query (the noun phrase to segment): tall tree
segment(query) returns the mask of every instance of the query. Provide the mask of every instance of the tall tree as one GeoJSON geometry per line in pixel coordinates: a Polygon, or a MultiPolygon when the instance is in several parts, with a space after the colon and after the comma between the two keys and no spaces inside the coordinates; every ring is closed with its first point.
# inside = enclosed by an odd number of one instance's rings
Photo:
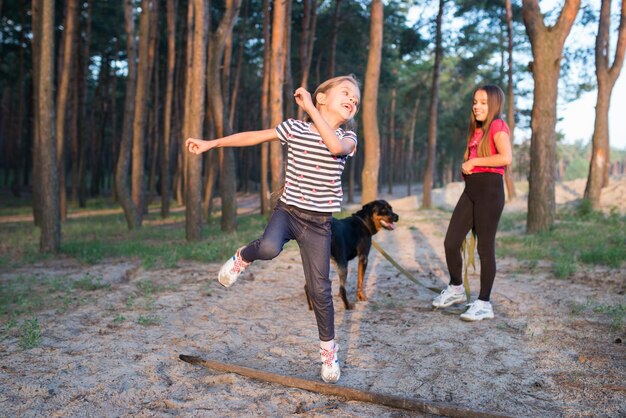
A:
{"type": "MultiPolygon", "coordinates": [[[[285,77],[284,60],[285,52],[284,47],[286,34],[285,32],[287,20],[287,0],[278,0],[273,3],[273,15],[271,37],[271,52],[270,61],[271,65],[269,89],[270,113],[270,126],[276,126],[283,121],[283,85],[285,77]]],[[[272,193],[277,193],[282,189],[284,181],[282,147],[279,141],[272,141],[270,145],[271,189],[272,193]]]]}
{"type": "Polygon", "coordinates": [[[39,37],[34,39],[38,46],[36,50],[39,55],[38,61],[39,69],[36,80],[38,96],[37,102],[38,130],[36,137],[39,143],[36,148],[35,164],[38,164],[39,186],[35,191],[41,195],[36,199],[41,204],[40,233],[40,251],[44,253],[54,253],[59,250],[61,238],[59,192],[55,130],[55,108],[53,96],[54,56],[54,0],[36,0],[39,4],[37,19],[40,25],[39,37]]]}
{"type": "MultiPolygon", "coordinates": [[[[207,0],[194,0],[188,4],[193,10],[193,27],[187,28],[194,31],[193,38],[193,62],[192,77],[186,81],[191,84],[191,100],[189,112],[187,137],[202,138],[203,130],[206,85],[205,80],[206,72],[208,16],[207,0]]],[[[201,179],[202,169],[202,156],[192,155],[188,157],[186,189],[185,193],[186,207],[186,240],[195,241],[202,239],[202,183],[201,179]]]]}
{"type": "Polygon", "coordinates": [[[66,112],[70,90],[70,80],[74,58],[75,35],[77,31],[78,10],[79,4],[78,0],[68,0],[67,3],[65,21],[60,54],[62,58],[59,60],[57,97],[56,100],[56,126],[57,156],[60,196],[60,211],[62,219],[66,218],[67,210],[66,200],[65,161],[66,112]]]}
{"type": "Polygon", "coordinates": [[[132,146],[133,134],[133,119],[135,112],[135,96],[137,81],[136,46],[135,39],[135,29],[133,7],[133,0],[124,0],[124,13],[126,38],[127,70],[126,89],[124,111],[123,125],[118,160],[116,167],[116,181],[117,195],[124,212],[128,228],[131,229],[138,228],[141,224],[140,216],[131,196],[131,191],[128,182],[128,176],[130,165],[130,155],[132,146]]]}
{"type": "MultiPolygon", "coordinates": [[[[209,52],[207,74],[208,79],[210,107],[213,117],[217,137],[222,137],[231,134],[231,128],[228,123],[227,109],[224,104],[222,91],[227,88],[221,84],[219,69],[223,58],[226,41],[232,34],[233,28],[239,13],[241,5],[241,0],[227,0],[223,16],[214,33],[209,36],[209,52]]],[[[237,210],[236,193],[236,174],[233,148],[219,148],[219,155],[220,177],[219,181],[222,205],[221,227],[222,231],[235,232],[237,224],[236,214],[237,210]]]]}
{"type": "MultiPolygon", "coordinates": [[[[397,88],[396,84],[394,83],[391,93],[391,101],[389,115],[389,141],[387,149],[388,156],[387,161],[387,177],[388,193],[393,194],[394,168],[394,164],[396,164],[395,157],[396,144],[395,143],[395,124],[396,110],[397,88]]],[[[394,68],[394,78],[397,78],[397,68],[394,68]]]]}
{"type": "Polygon", "coordinates": [[[132,167],[131,181],[132,189],[132,200],[137,209],[138,223],[140,227],[146,206],[145,191],[145,157],[146,123],[148,111],[148,101],[151,77],[151,64],[150,47],[151,40],[157,28],[151,28],[152,13],[156,13],[156,2],[149,0],[142,0],[139,32],[137,80],[133,126],[132,167]]]}
{"type": "MultiPolygon", "coordinates": [[[[313,45],[315,37],[315,32],[317,17],[317,0],[304,0],[303,2],[304,14],[302,24],[302,31],[299,54],[302,78],[301,79],[300,86],[308,89],[309,72],[313,54],[313,45]]],[[[304,111],[300,108],[298,108],[298,119],[302,119],[304,115],[304,111]]]]}
{"type": "Polygon", "coordinates": [[[433,187],[436,162],[437,124],[437,112],[439,97],[439,81],[443,51],[442,44],[442,19],[444,8],[444,0],[439,0],[439,9],[436,20],[436,31],[435,60],[432,72],[432,81],[429,110],[428,135],[428,143],[426,165],[424,173],[422,207],[427,208],[432,208],[432,187],[433,187]]]}
{"type": "MultiPolygon", "coordinates": [[[[269,0],[263,0],[263,37],[264,41],[263,58],[263,75],[261,97],[261,123],[263,129],[269,129],[271,125],[270,118],[269,94],[271,63],[270,64],[271,54],[271,39],[270,35],[271,27],[271,13],[269,0]]],[[[260,179],[261,183],[260,188],[261,212],[264,215],[269,215],[271,207],[270,200],[270,191],[268,182],[269,156],[269,144],[266,142],[261,145],[261,160],[260,164],[261,168],[260,179]]]]}
{"type": "MultiPolygon", "coordinates": [[[[513,80],[513,22],[511,0],[505,0],[505,12],[507,28],[507,50],[508,54],[507,79],[507,120],[510,131],[510,135],[511,149],[513,149],[515,124],[514,105],[513,80]]],[[[508,199],[511,200],[516,197],[516,191],[512,176],[513,170],[511,163],[505,170],[505,182],[507,190],[508,199]]]]}
{"type": "Polygon", "coordinates": [[[335,76],[336,57],[337,41],[339,29],[339,14],[340,4],[341,0],[335,0],[334,9],[332,20],[332,24],[330,46],[329,71],[329,77],[331,78],[335,76]]]}
{"type": "Polygon", "coordinates": [[[609,66],[609,56],[610,52],[609,43],[610,38],[611,0],[602,0],[598,32],[596,39],[595,53],[596,59],[596,76],[598,83],[594,130],[592,141],[592,154],[584,197],[590,201],[593,208],[598,208],[600,201],[601,189],[607,185],[610,165],[609,125],[608,114],[613,88],[622,68],[626,46],[626,1],[622,0],[621,7],[620,24],[618,30],[618,40],[612,65],[609,66]]]}
{"type": "Polygon", "coordinates": [[[164,118],[163,133],[163,149],[161,163],[161,216],[165,218],[169,215],[169,206],[171,194],[170,165],[172,125],[172,110],[174,98],[174,74],[176,62],[176,21],[178,0],[167,0],[166,8],[167,30],[167,59],[166,82],[166,91],[163,120],[164,118]]]}
{"type": "Polygon", "coordinates": [[[377,112],[378,91],[381,67],[384,13],[382,0],[372,0],[371,8],[370,38],[363,99],[363,124],[365,140],[365,159],[362,171],[362,204],[375,200],[378,194],[378,177],[380,162],[380,137],[377,112]]]}
{"type": "Polygon", "coordinates": [[[531,163],[529,179],[529,190],[527,224],[527,232],[533,233],[547,230],[553,225],[555,214],[556,133],[555,135],[557,97],[563,47],[580,7],[580,0],[566,0],[558,19],[553,26],[546,26],[537,0],[523,0],[522,7],[523,20],[532,46],[533,61],[530,65],[534,80],[533,103],[531,118],[531,163]]]}

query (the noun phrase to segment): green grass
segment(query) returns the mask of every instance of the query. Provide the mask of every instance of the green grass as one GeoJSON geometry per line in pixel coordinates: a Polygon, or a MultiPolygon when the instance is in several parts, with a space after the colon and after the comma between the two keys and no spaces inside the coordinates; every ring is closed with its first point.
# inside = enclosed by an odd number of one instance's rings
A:
{"type": "Polygon", "coordinates": [[[585,303],[575,302],[571,303],[571,310],[573,315],[581,316],[584,315],[591,315],[592,312],[596,314],[604,315],[609,319],[611,331],[619,331],[623,330],[626,320],[626,304],[614,304],[616,305],[599,304],[592,301],[586,301],[585,303]]]}
{"type": "Polygon", "coordinates": [[[552,264],[552,271],[557,278],[565,278],[575,273],[582,264],[607,266],[613,268],[621,268],[626,260],[626,217],[615,214],[605,215],[591,210],[589,206],[584,203],[577,209],[558,212],[554,225],[550,231],[534,234],[525,234],[526,214],[505,214],[501,219],[497,244],[498,256],[510,256],[524,261],[531,266],[537,265],[540,260],[549,260],[552,264]]]}
{"type": "Polygon", "coordinates": [[[41,331],[38,320],[35,316],[34,318],[25,320],[22,323],[20,327],[20,333],[19,346],[24,350],[37,347],[41,344],[41,331]]]}
{"type": "MultiPolygon", "coordinates": [[[[229,256],[241,245],[260,236],[267,222],[266,218],[260,215],[242,216],[238,218],[238,231],[235,235],[221,232],[219,219],[213,219],[204,228],[204,239],[198,242],[187,242],[185,235],[184,213],[173,213],[166,221],[162,221],[159,214],[146,215],[143,227],[133,230],[128,230],[123,214],[93,216],[66,220],[62,226],[62,238],[60,254],[76,259],[84,263],[93,264],[103,262],[105,259],[119,257],[140,259],[144,268],[175,267],[186,260],[191,260],[207,262],[220,261],[229,256]]],[[[39,254],[39,230],[29,222],[0,224],[0,267],[19,267],[52,258],[52,256],[39,254]]]]}

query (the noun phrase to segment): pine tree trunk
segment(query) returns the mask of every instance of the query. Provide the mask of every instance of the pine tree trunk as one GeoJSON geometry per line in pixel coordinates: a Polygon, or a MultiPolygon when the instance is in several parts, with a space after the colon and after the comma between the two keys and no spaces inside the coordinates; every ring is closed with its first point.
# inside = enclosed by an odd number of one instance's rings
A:
{"type": "MultiPolygon", "coordinates": [[[[508,55],[507,78],[507,120],[510,131],[510,138],[511,148],[513,151],[515,125],[514,104],[513,81],[513,39],[512,16],[511,0],[505,0],[507,31],[507,49],[508,55]]],[[[511,162],[505,169],[505,181],[508,199],[509,201],[513,199],[517,196],[514,183],[512,176],[513,170],[513,166],[511,162]]]]}
{"type": "MultiPolygon", "coordinates": [[[[304,0],[303,2],[304,14],[302,24],[302,33],[299,52],[300,56],[301,78],[300,86],[308,90],[308,82],[313,50],[313,45],[315,37],[315,32],[317,17],[317,0],[304,0]]],[[[298,106],[298,119],[302,120],[304,116],[304,111],[298,106]]]]}
{"type": "MultiPolygon", "coordinates": [[[[271,64],[269,90],[270,112],[270,126],[275,127],[283,121],[283,85],[285,77],[284,59],[285,55],[284,44],[285,46],[285,31],[287,15],[287,0],[278,0],[273,3],[272,37],[271,40],[271,56],[270,60],[271,64]]],[[[284,180],[283,160],[282,147],[279,141],[272,141],[270,145],[271,189],[272,194],[276,195],[283,188],[284,180]]],[[[273,207],[275,202],[270,202],[273,207]]]]}
{"type": "Polygon", "coordinates": [[[40,253],[57,253],[60,247],[61,235],[60,216],[59,187],[55,130],[55,108],[53,96],[54,87],[53,83],[54,71],[54,0],[41,0],[40,19],[41,28],[39,39],[34,41],[39,43],[37,50],[39,54],[39,68],[37,81],[39,98],[37,112],[39,116],[39,145],[36,149],[40,155],[34,159],[39,163],[38,173],[39,177],[38,182],[40,186],[37,191],[40,195],[37,200],[41,203],[40,244],[40,253]]]}
{"type": "Polygon", "coordinates": [[[157,28],[150,28],[151,18],[151,14],[154,13],[150,0],[142,0],[141,6],[140,25],[138,39],[138,52],[137,85],[135,97],[135,107],[134,112],[131,179],[131,191],[133,203],[137,210],[138,222],[138,226],[141,226],[142,221],[145,209],[145,145],[146,131],[147,109],[150,81],[150,69],[151,65],[150,48],[151,33],[157,28]]]}
{"type": "Polygon", "coordinates": [[[363,104],[363,125],[365,140],[365,159],[362,174],[362,192],[361,203],[365,204],[377,198],[378,192],[378,178],[380,162],[380,138],[377,111],[378,93],[381,64],[384,14],[382,0],[371,0],[371,16],[369,48],[364,87],[363,104]]]}
{"type": "Polygon", "coordinates": [[[406,167],[405,165],[407,180],[407,196],[411,196],[411,191],[413,176],[413,167],[418,161],[414,156],[415,131],[417,119],[418,112],[421,100],[418,96],[415,102],[411,116],[409,132],[407,140],[408,140],[408,149],[406,155],[406,167]]]}
{"type": "Polygon", "coordinates": [[[558,91],[558,83],[563,46],[580,7],[580,0],[567,0],[555,25],[549,28],[545,26],[537,0],[523,0],[522,13],[527,32],[531,43],[534,61],[530,64],[534,80],[533,105],[531,116],[531,125],[532,131],[531,142],[527,232],[531,233],[546,231],[554,224],[555,211],[556,137],[555,133],[556,119],[556,107],[558,91]]]}
{"type": "MultiPolygon", "coordinates": [[[[263,129],[269,129],[271,124],[270,121],[269,98],[271,45],[270,32],[270,12],[269,0],[264,0],[263,34],[264,38],[263,65],[263,75],[261,101],[261,107],[262,125],[263,129]]],[[[261,180],[260,189],[261,213],[266,216],[269,216],[270,210],[270,196],[268,172],[269,168],[269,143],[261,143],[260,182],[261,180]]]]}
{"type": "MultiPolygon", "coordinates": [[[[204,117],[206,80],[206,70],[207,38],[209,11],[205,0],[194,0],[188,5],[193,8],[193,61],[192,78],[187,82],[191,84],[191,100],[189,114],[188,137],[202,138],[204,117]]],[[[188,157],[187,180],[185,193],[186,207],[186,241],[199,241],[202,237],[202,156],[191,155],[188,157]]]]}
{"type": "Polygon", "coordinates": [[[58,74],[58,82],[56,102],[56,125],[57,157],[60,198],[60,211],[62,220],[66,219],[67,213],[66,181],[65,166],[65,145],[66,123],[66,113],[68,98],[70,91],[70,80],[72,65],[74,58],[74,39],[76,31],[78,14],[78,0],[68,0],[64,25],[64,30],[60,47],[60,53],[61,57],[58,74]]]}
{"type": "Polygon", "coordinates": [[[432,208],[432,190],[435,179],[436,156],[438,95],[441,63],[443,54],[442,43],[442,19],[444,7],[444,0],[439,0],[439,9],[436,21],[436,33],[435,62],[433,68],[433,72],[429,110],[428,135],[428,141],[426,163],[423,182],[423,189],[422,208],[428,209],[432,208]]]}
{"type": "MultiPolygon", "coordinates": [[[[222,137],[231,134],[231,128],[227,125],[228,118],[224,104],[220,74],[219,68],[221,64],[227,38],[232,36],[233,28],[241,6],[241,0],[227,0],[223,17],[214,33],[209,38],[209,55],[207,73],[207,82],[210,93],[210,107],[215,127],[217,137],[222,137]]],[[[236,231],[237,223],[236,180],[236,173],[233,148],[219,148],[219,161],[220,175],[219,180],[222,206],[221,227],[223,231],[232,232],[236,231]]]]}
{"type": "Polygon", "coordinates": [[[163,138],[161,166],[161,218],[169,217],[171,192],[170,168],[172,119],[172,109],[174,98],[174,76],[176,61],[176,20],[178,0],[167,0],[167,42],[168,48],[166,82],[166,93],[163,120],[164,118],[163,138]]]}
{"type": "Polygon", "coordinates": [[[589,200],[593,208],[597,209],[600,204],[601,189],[607,185],[610,166],[609,124],[608,115],[613,88],[622,68],[626,46],[626,1],[622,0],[620,24],[618,31],[618,41],[613,62],[609,69],[610,14],[611,1],[603,0],[602,4],[595,50],[596,58],[596,75],[598,83],[597,102],[595,110],[596,115],[592,140],[592,154],[584,197],[589,200]]]}
{"type": "Polygon", "coordinates": [[[339,18],[339,14],[340,4],[341,0],[335,0],[335,5],[333,15],[332,24],[332,28],[330,44],[329,72],[329,78],[333,78],[335,73],[336,57],[336,51],[338,32],[339,18]]]}
{"type": "MultiPolygon", "coordinates": [[[[397,89],[395,84],[392,89],[390,110],[389,115],[389,143],[387,149],[389,154],[388,161],[387,184],[388,182],[388,194],[393,194],[394,168],[396,163],[395,158],[395,150],[396,146],[395,141],[395,117],[396,103],[397,89]]],[[[397,69],[394,69],[394,75],[397,75],[397,69]]]]}
{"type": "Polygon", "coordinates": [[[124,0],[125,25],[127,41],[127,70],[126,93],[124,111],[124,116],[120,147],[120,152],[116,169],[116,180],[117,194],[121,205],[124,211],[128,228],[133,229],[138,228],[141,224],[137,208],[132,200],[130,188],[128,182],[128,178],[130,163],[130,155],[133,138],[133,117],[135,113],[135,97],[137,78],[135,31],[132,0],[124,0]]]}
{"type": "Polygon", "coordinates": [[[41,156],[40,143],[39,86],[41,51],[42,23],[41,13],[42,5],[42,0],[32,0],[32,10],[31,12],[33,37],[31,41],[32,49],[32,63],[33,103],[33,139],[32,162],[33,215],[34,222],[35,226],[41,226],[42,206],[41,198],[40,169],[41,164],[38,158],[41,156]]]}

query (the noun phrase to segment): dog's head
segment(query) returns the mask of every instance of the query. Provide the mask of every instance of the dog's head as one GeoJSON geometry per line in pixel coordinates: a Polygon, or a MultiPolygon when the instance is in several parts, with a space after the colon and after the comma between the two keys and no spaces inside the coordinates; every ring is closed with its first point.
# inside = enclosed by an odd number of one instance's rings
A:
{"type": "Polygon", "coordinates": [[[376,200],[366,204],[355,214],[368,221],[374,226],[376,232],[382,228],[389,230],[395,229],[395,222],[399,221],[399,216],[394,212],[390,204],[384,200],[376,200]]]}

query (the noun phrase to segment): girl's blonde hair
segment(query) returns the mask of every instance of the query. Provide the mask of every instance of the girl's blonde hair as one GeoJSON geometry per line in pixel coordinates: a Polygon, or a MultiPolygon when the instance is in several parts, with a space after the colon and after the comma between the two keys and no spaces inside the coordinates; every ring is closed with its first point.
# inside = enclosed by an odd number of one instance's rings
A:
{"type": "MultiPolygon", "coordinates": [[[[312,101],[315,107],[318,105],[317,100],[317,95],[320,93],[326,93],[334,87],[343,82],[346,81],[352,82],[359,92],[360,97],[360,84],[353,73],[345,76],[338,76],[327,80],[320,84],[316,89],[312,95],[312,101]]],[[[349,120],[341,127],[348,130],[354,130],[356,127],[353,119],[349,120]]],[[[310,122],[312,121],[309,115],[305,115],[305,121],[310,122]]],[[[358,111],[358,105],[357,108],[358,111]]]]}
{"type": "Polygon", "coordinates": [[[467,143],[464,158],[465,162],[469,157],[469,144],[477,128],[482,129],[482,136],[478,145],[477,156],[483,157],[492,155],[490,143],[490,137],[489,133],[492,122],[497,119],[501,118],[502,109],[504,105],[505,97],[503,91],[497,85],[485,85],[477,88],[472,95],[472,100],[475,96],[476,92],[481,91],[485,91],[487,95],[488,113],[486,118],[483,122],[477,121],[472,109],[470,115],[470,120],[466,143],[467,143]]]}

